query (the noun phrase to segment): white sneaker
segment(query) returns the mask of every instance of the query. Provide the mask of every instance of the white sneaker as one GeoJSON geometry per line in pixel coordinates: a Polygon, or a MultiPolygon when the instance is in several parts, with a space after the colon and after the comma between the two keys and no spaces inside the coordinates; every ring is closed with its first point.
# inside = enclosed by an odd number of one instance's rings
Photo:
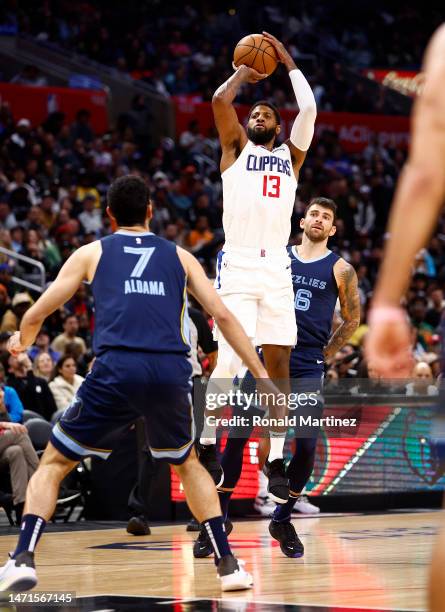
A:
{"type": "Polygon", "coordinates": [[[262,496],[258,495],[255,499],[254,504],[254,509],[258,512],[265,517],[270,517],[276,507],[276,503],[272,501],[268,495],[262,496]]]}
{"type": "Polygon", "coordinates": [[[33,559],[33,554],[28,552],[23,552],[13,559],[9,559],[5,565],[0,570],[0,591],[3,592],[5,591],[20,592],[32,589],[37,583],[37,577],[33,559]]]}
{"type": "Polygon", "coordinates": [[[320,513],[320,508],[310,503],[309,499],[307,495],[300,495],[297,499],[294,506],[292,513],[311,514],[316,514],[320,513]]]}
{"type": "Polygon", "coordinates": [[[218,564],[217,569],[218,576],[221,581],[221,587],[222,591],[232,591],[249,589],[253,587],[253,578],[251,574],[245,571],[244,566],[244,562],[236,559],[232,554],[222,557],[218,564]]]}

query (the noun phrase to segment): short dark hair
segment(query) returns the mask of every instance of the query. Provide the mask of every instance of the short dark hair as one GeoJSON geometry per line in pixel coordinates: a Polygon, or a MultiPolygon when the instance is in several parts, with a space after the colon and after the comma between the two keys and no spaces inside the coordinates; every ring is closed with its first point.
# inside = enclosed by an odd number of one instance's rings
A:
{"type": "Polygon", "coordinates": [[[266,100],[261,100],[252,105],[252,106],[249,111],[248,116],[248,120],[249,120],[252,113],[255,108],[259,106],[265,106],[271,109],[273,112],[275,116],[276,121],[278,125],[281,125],[281,119],[280,114],[278,109],[273,103],[269,102],[266,100]]]}
{"type": "Polygon", "coordinates": [[[305,218],[309,210],[312,206],[317,204],[324,208],[328,209],[332,211],[334,216],[333,222],[335,224],[337,216],[337,206],[335,202],[331,199],[323,197],[317,197],[312,199],[311,199],[309,203],[306,207],[304,211],[304,216],[305,218]]]}
{"type": "Polygon", "coordinates": [[[144,180],[138,176],[134,175],[128,175],[119,178],[113,182],[108,191],[107,196],[108,205],[118,224],[118,225],[131,226],[145,223],[149,201],[149,190],[144,180]]]}

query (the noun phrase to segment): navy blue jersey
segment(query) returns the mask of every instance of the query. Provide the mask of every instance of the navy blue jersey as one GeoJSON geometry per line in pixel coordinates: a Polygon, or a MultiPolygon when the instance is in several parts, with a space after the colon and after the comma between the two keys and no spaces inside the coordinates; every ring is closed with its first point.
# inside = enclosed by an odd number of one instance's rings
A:
{"type": "Polygon", "coordinates": [[[125,349],[152,352],[161,352],[186,353],[190,351],[186,288],[186,275],[176,251],[176,245],[149,232],[137,233],[121,230],[101,240],[102,254],[91,286],[96,304],[95,319],[95,329],[93,347],[97,355],[109,349],[125,349]]]}
{"type": "Polygon", "coordinates": [[[297,349],[304,348],[322,349],[327,343],[331,332],[333,315],[338,294],[338,290],[333,271],[334,264],[339,260],[339,256],[330,251],[325,256],[311,260],[304,260],[298,257],[296,247],[288,247],[288,252],[291,259],[292,280],[295,298],[294,304],[298,333],[297,349]]]}

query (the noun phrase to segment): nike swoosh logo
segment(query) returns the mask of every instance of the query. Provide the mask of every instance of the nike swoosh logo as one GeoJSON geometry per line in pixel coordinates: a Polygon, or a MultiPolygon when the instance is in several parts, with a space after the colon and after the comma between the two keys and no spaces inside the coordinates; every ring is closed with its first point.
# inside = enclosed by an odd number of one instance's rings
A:
{"type": "Polygon", "coordinates": [[[317,358],[316,363],[318,364],[322,364],[323,362],[323,360],[318,360],[317,358]]]}

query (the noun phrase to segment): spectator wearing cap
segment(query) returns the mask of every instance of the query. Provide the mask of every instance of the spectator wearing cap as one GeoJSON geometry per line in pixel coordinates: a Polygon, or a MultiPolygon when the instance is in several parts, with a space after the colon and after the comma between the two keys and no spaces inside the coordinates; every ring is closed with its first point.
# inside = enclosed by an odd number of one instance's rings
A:
{"type": "Polygon", "coordinates": [[[17,356],[9,355],[8,362],[8,373],[7,384],[15,389],[25,409],[36,412],[49,421],[57,408],[55,401],[48,384],[45,379],[35,376],[32,367],[32,363],[29,357],[25,352],[17,356]]]}
{"type": "Polygon", "coordinates": [[[34,362],[38,355],[42,353],[48,353],[55,364],[60,358],[61,354],[53,349],[50,345],[50,336],[48,331],[46,327],[42,327],[39,332],[36,338],[35,343],[28,351],[28,354],[32,361],[34,362]]]}
{"type": "Polygon", "coordinates": [[[103,227],[102,220],[101,210],[95,207],[95,197],[91,194],[87,194],[83,200],[82,204],[83,206],[83,212],[79,214],[78,219],[82,226],[84,233],[94,232],[96,236],[103,227]]]}
{"type": "Polygon", "coordinates": [[[79,346],[79,352],[83,355],[87,352],[87,348],[83,339],[77,335],[79,328],[78,319],[76,315],[68,315],[63,322],[63,333],[56,336],[51,346],[53,350],[54,350],[64,355],[67,344],[73,343],[79,346]]]}
{"type": "Polygon", "coordinates": [[[2,364],[0,362],[0,387],[3,392],[3,403],[0,410],[0,421],[9,421],[17,423],[21,423],[22,421],[24,408],[23,404],[14,388],[8,385],[4,384],[5,378],[5,370],[2,364]]]}
{"type": "Polygon", "coordinates": [[[25,292],[14,294],[12,301],[12,310],[7,310],[3,316],[0,329],[0,332],[12,332],[18,330],[22,318],[26,311],[29,309],[33,302],[31,296],[25,292]]]}

